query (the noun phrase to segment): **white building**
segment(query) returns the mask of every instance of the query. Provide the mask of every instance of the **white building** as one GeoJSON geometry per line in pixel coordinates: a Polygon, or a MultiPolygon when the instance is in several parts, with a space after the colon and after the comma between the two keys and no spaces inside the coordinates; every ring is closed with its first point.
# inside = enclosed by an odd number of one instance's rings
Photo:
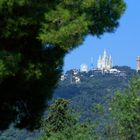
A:
{"type": "Polygon", "coordinates": [[[80,67],[80,72],[86,72],[87,74],[88,70],[88,66],[86,64],[82,64],[80,67]]]}
{"type": "Polygon", "coordinates": [[[122,72],[116,69],[110,69],[110,71],[109,69],[110,73],[119,73],[122,72]]]}
{"type": "Polygon", "coordinates": [[[75,77],[75,83],[80,83],[80,78],[79,77],[75,77]]]}
{"type": "Polygon", "coordinates": [[[105,49],[102,57],[100,54],[97,64],[97,69],[102,70],[110,70],[112,67],[112,58],[110,54],[110,58],[107,54],[106,49],[105,49]]]}
{"type": "Polygon", "coordinates": [[[63,73],[60,78],[61,81],[64,81],[65,79],[65,75],[63,73]]]}

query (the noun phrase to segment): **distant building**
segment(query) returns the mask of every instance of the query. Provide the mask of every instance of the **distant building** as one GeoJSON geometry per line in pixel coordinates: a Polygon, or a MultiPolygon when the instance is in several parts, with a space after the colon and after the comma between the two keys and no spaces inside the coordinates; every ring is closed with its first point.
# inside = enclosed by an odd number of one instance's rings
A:
{"type": "Polygon", "coordinates": [[[100,54],[97,64],[97,69],[102,70],[110,70],[112,67],[112,58],[110,54],[110,58],[107,54],[106,49],[105,49],[102,57],[100,54]]]}
{"type": "Polygon", "coordinates": [[[139,71],[140,71],[140,56],[138,56],[136,60],[137,64],[137,66],[136,70],[139,71]]]}
{"type": "Polygon", "coordinates": [[[63,73],[60,78],[61,81],[64,81],[65,79],[65,75],[63,73]]]}
{"type": "Polygon", "coordinates": [[[88,70],[88,66],[86,64],[82,64],[80,67],[80,72],[86,72],[87,74],[88,70]]]}
{"type": "Polygon", "coordinates": [[[110,69],[109,72],[112,73],[118,73],[122,72],[114,68],[112,69],[110,69]]]}
{"type": "Polygon", "coordinates": [[[80,78],[79,77],[75,77],[75,83],[80,83],[80,78]]]}

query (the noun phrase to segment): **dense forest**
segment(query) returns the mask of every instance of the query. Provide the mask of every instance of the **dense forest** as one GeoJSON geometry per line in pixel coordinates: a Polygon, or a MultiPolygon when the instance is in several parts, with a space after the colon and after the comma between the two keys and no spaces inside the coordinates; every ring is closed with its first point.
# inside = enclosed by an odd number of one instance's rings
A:
{"type": "MultiPolygon", "coordinates": [[[[110,113],[108,110],[110,106],[112,100],[115,96],[117,92],[121,91],[121,92],[126,90],[127,89],[131,79],[136,76],[138,75],[135,70],[134,70],[129,67],[125,66],[119,67],[121,66],[117,66],[113,68],[116,68],[122,72],[118,73],[105,73],[90,71],[86,73],[85,72],[81,72],[77,70],[77,73],[74,74],[72,69],[66,72],[64,80],[59,80],[58,84],[55,90],[54,91],[53,97],[49,104],[51,105],[57,100],[62,99],[69,100],[68,109],[71,110],[76,113],[70,113],[73,114],[77,114],[79,122],[78,126],[78,130],[81,124],[89,122],[89,121],[95,125],[94,129],[98,135],[104,135],[106,128],[111,122],[110,113]],[[80,82],[76,83],[74,78],[76,77],[80,77],[80,82]],[[95,128],[96,125],[96,130],[95,128]]],[[[0,140],[15,140],[13,139],[20,140],[25,140],[38,139],[43,132],[40,129],[33,132],[29,132],[26,130],[22,130],[14,129],[12,126],[11,128],[2,133],[1,134],[0,140]]],[[[49,111],[47,110],[44,115],[44,118],[47,118],[48,116],[49,111]]],[[[87,129],[92,129],[88,127],[87,129]]],[[[71,130],[66,130],[69,131],[71,130]]]]}
{"type": "Polygon", "coordinates": [[[126,89],[128,86],[129,80],[136,75],[136,71],[126,66],[118,67],[120,66],[116,66],[113,68],[116,68],[122,72],[118,73],[103,73],[103,74],[99,71],[100,72],[94,71],[90,71],[86,73],[82,72],[78,72],[76,75],[72,74],[72,70],[66,72],[66,78],[64,81],[60,81],[54,93],[54,98],[61,98],[70,99],[72,100],[71,107],[82,113],[82,119],[94,118],[95,114],[91,112],[91,110],[95,103],[96,104],[101,104],[106,107],[108,102],[110,102],[111,98],[114,96],[115,92],[121,90],[121,91],[126,89]],[[78,83],[75,82],[75,77],[79,77],[80,78],[80,82],[78,83]]]}

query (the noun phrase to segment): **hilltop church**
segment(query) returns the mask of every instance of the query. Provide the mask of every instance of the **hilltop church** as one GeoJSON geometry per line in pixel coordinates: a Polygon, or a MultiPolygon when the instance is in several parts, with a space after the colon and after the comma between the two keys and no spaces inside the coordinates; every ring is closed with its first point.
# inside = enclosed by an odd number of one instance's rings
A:
{"type": "Polygon", "coordinates": [[[97,69],[102,70],[110,70],[112,67],[112,58],[110,54],[110,58],[107,54],[106,49],[105,49],[102,57],[100,54],[98,61],[97,62],[97,69]]]}

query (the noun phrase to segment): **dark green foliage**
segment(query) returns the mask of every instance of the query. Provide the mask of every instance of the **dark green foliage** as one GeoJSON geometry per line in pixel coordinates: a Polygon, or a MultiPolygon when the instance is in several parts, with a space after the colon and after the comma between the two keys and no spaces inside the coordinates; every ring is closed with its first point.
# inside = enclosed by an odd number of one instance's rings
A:
{"type": "Polygon", "coordinates": [[[93,123],[89,122],[90,123],[80,123],[74,114],[74,112],[72,113],[68,106],[70,102],[68,100],[62,99],[57,99],[54,104],[50,107],[48,117],[41,123],[43,124],[44,136],[39,140],[63,140],[61,139],[68,140],[80,140],[78,139],[84,140],[88,140],[92,139],[93,140],[97,139],[97,136],[95,132],[94,131],[94,127],[93,123]]]}
{"type": "Polygon", "coordinates": [[[18,69],[17,64],[20,62],[21,58],[20,54],[14,53],[10,53],[6,51],[1,51],[0,54],[0,59],[1,57],[0,62],[0,76],[3,80],[4,77],[8,77],[8,75],[13,75],[14,77],[14,72],[16,71],[17,73],[18,69]]]}
{"type": "Polygon", "coordinates": [[[56,100],[54,104],[53,103],[49,109],[49,113],[46,119],[44,120],[42,124],[43,124],[43,128],[45,128],[45,130],[44,130],[46,134],[46,135],[50,135],[51,133],[55,133],[64,131],[65,127],[66,127],[70,126],[69,127],[75,123],[76,121],[73,117],[72,112],[68,109],[69,101],[64,99],[60,99],[56,100]]]}
{"type": "Polygon", "coordinates": [[[107,109],[110,107],[110,103],[112,99],[115,95],[116,91],[122,91],[126,90],[129,86],[129,81],[135,74],[136,76],[136,70],[134,70],[129,67],[124,66],[120,67],[118,65],[117,69],[121,70],[121,74],[103,74],[100,72],[94,72],[90,71],[87,73],[78,73],[76,76],[80,77],[81,81],[81,82],[77,84],[73,82],[72,84],[71,81],[71,75],[68,71],[67,73],[68,75],[66,80],[60,82],[59,86],[55,91],[54,97],[57,98],[63,97],[67,99],[71,99],[72,101],[71,105],[69,106],[81,114],[80,119],[82,122],[89,119],[95,123],[99,124],[100,125],[96,128],[99,134],[103,140],[107,139],[107,140],[112,136],[113,136],[112,140],[114,140],[113,138],[117,135],[115,129],[113,125],[113,121],[110,115],[110,111],[107,109]],[[90,75],[95,75],[93,76],[90,75]]]}
{"type": "Polygon", "coordinates": [[[39,121],[46,106],[46,100],[50,98],[53,90],[57,82],[63,66],[63,59],[66,53],[83,42],[85,36],[89,34],[100,36],[105,32],[112,32],[118,25],[118,21],[125,9],[125,5],[123,0],[113,1],[115,0],[83,0],[85,1],[77,0],[39,0],[0,0],[0,75],[0,129],[4,129],[8,128],[9,124],[13,122],[15,123],[16,127],[32,129],[39,127],[39,121]]]}
{"type": "Polygon", "coordinates": [[[78,76],[81,80],[81,82],[77,84],[75,82],[71,83],[71,75],[68,71],[67,73],[68,75],[66,79],[67,80],[61,81],[60,80],[59,85],[58,87],[55,91],[54,94],[54,98],[60,98],[60,97],[72,100],[71,107],[77,111],[81,113],[82,120],[90,119],[93,120],[98,119],[100,118],[98,114],[99,113],[94,113],[90,110],[94,110],[92,109],[95,108],[96,104],[103,105],[103,108],[107,109],[109,103],[117,90],[123,90],[127,88],[128,88],[128,84],[130,79],[136,74],[136,71],[132,69],[129,67],[116,67],[122,71],[122,74],[102,74],[99,72],[97,72],[99,73],[90,71],[87,73],[79,73],[75,76],[78,76]],[[90,76],[94,74],[94,76],[90,76]]]}
{"type": "MultiPolygon", "coordinates": [[[[73,108],[75,111],[81,114],[80,118],[80,122],[85,125],[84,121],[89,119],[95,123],[95,122],[99,124],[98,128],[96,128],[100,136],[103,140],[107,140],[112,137],[112,140],[115,140],[115,136],[118,135],[114,125],[111,117],[108,110],[110,103],[111,100],[114,96],[114,94],[118,89],[121,90],[128,88],[128,82],[131,77],[136,73],[136,71],[131,69],[128,67],[118,67],[116,68],[120,69],[125,72],[125,76],[120,76],[109,74],[103,75],[100,73],[93,77],[89,76],[94,73],[93,72],[85,73],[80,73],[82,80],[79,84],[71,83],[69,78],[66,80],[62,82],[63,81],[60,82],[58,87],[55,91],[54,98],[60,98],[62,97],[67,99],[71,99],[70,105],[69,105],[65,108],[66,107],[62,108],[68,111],[65,112],[70,112],[66,115],[70,116],[72,115],[75,119],[75,112],[71,112],[67,107],[73,108]]],[[[80,137],[79,140],[82,137],[89,136],[90,137],[89,133],[93,125],[85,124],[89,126],[87,128],[83,127],[78,123],[74,128],[74,129],[69,128],[65,129],[64,133],[67,134],[71,135],[71,139],[73,138],[80,137]],[[84,133],[82,132],[86,132],[86,134],[84,133]],[[75,135],[78,134],[80,135],[75,135]]],[[[4,136],[13,140],[21,140],[21,138],[25,138],[23,140],[27,138],[31,139],[35,139],[37,138],[34,133],[30,134],[21,130],[13,129],[8,129],[8,130],[4,132],[0,138],[4,136]]],[[[58,137],[62,139],[63,136],[64,138],[64,134],[60,132],[57,133],[53,133],[52,140],[54,140],[54,137],[58,138],[58,137]]],[[[49,117],[51,120],[50,122],[55,119],[49,117]]],[[[61,116],[60,116],[55,120],[59,120],[61,116]]],[[[70,103],[66,101],[62,104],[64,105],[64,103],[70,103]]],[[[48,125],[45,123],[46,129],[48,125]]],[[[59,111],[54,111],[54,113],[58,112],[59,111]]],[[[46,114],[45,118],[47,118],[48,117],[46,114]]],[[[55,114],[56,117],[59,114],[55,114]]],[[[64,126],[65,128],[65,125],[61,125],[64,126]]],[[[48,111],[51,112],[51,110],[48,111]]],[[[35,134],[38,135],[38,133],[35,134]]]]}
{"type": "Polygon", "coordinates": [[[83,123],[85,124],[75,124],[75,125],[70,127],[66,127],[64,131],[62,132],[52,133],[50,137],[45,136],[39,139],[40,140],[97,140],[98,138],[97,134],[95,133],[94,128],[95,128],[93,124],[87,123],[83,123]]]}

